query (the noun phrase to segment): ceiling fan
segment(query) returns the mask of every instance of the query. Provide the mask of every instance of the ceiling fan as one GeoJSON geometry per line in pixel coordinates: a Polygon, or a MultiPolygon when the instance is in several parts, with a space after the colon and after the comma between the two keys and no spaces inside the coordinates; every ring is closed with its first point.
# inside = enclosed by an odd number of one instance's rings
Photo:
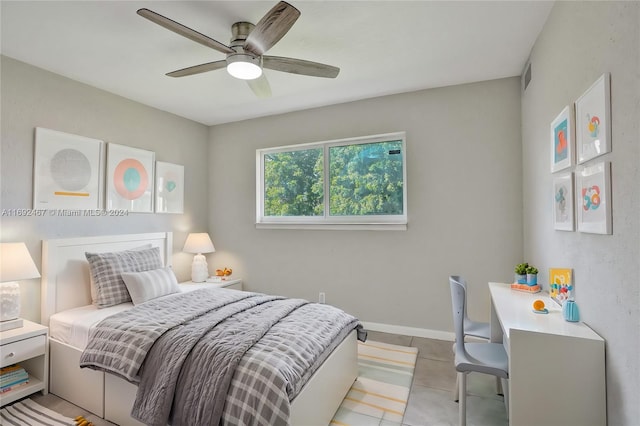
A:
{"type": "Polygon", "coordinates": [[[300,11],[284,1],[280,1],[255,25],[248,22],[237,22],[232,25],[232,38],[228,46],[166,17],[145,8],[138,9],[137,14],[165,28],[196,42],[225,54],[226,59],[193,66],[167,73],[171,77],[182,77],[225,68],[233,76],[240,79],[246,80],[249,86],[258,97],[269,97],[272,93],[268,82],[262,71],[263,68],[290,73],[317,77],[334,78],[338,75],[340,68],[320,63],[305,60],[283,57],[263,55],[288,32],[300,15],[300,11]]]}

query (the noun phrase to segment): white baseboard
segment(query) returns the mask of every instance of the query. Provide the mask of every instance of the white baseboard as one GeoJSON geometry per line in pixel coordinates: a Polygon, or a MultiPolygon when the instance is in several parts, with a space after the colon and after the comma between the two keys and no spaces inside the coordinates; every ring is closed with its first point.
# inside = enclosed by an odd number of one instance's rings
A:
{"type": "Polygon", "coordinates": [[[366,330],[376,331],[403,335],[441,340],[450,341],[455,341],[455,336],[453,332],[448,332],[412,327],[387,324],[370,322],[361,322],[366,330]]]}

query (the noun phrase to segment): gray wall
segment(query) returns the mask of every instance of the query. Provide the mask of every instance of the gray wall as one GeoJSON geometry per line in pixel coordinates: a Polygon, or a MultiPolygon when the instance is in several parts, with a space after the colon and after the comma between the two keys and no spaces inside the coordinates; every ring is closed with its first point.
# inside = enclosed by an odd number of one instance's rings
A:
{"type": "Polygon", "coordinates": [[[356,315],[363,321],[438,331],[452,331],[449,274],[462,274],[471,281],[470,315],[489,320],[487,280],[511,280],[513,265],[522,259],[522,226],[520,108],[519,78],[506,79],[384,97],[212,127],[210,134],[210,231],[217,250],[213,257],[217,266],[232,266],[249,290],[317,300],[319,291],[326,292],[326,300],[356,315]],[[257,230],[254,225],[256,204],[255,151],[259,148],[393,132],[407,131],[408,213],[408,231],[349,231],[257,230]]]}
{"type": "MultiPolygon", "coordinates": [[[[573,267],[576,286],[576,298],[583,320],[606,340],[608,415],[608,425],[635,425],[639,422],[640,366],[640,297],[638,279],[640,263],[640,202],[638,189],[640,156],[640,2],[557,2],[532,51],[532,81],[522,98],[522,110],[524,173],[524,206],[525,258],[541,267],[542,282],[547,282],[548,267],[573,267]],[[604,72],[611,72],[612,130],[612,152],[591,162],[612,161],[613,236],[573,232],[554,231],[551,218],[552,204],[551,188],[552,176],[549,171],[549,124],[565,105],[570,105],[604,72]]],[[[580,362],[577,353],[576,358],[566,362],[580,362]]]]}
{"type": "MultiPolygon", "coordinates": [[[[187,233],[191,231],[207,232],[208,193],[207,189],[208,171],[207,166],[208,130],[206,126],[140,104],[6,57],[1,56],[1,188],[0,209],[32,208],[34,127],[43,127],[156,152],[156,160],[185,165],[185,215],[132,214],[122,218],[63,217],[0,217],[0,241],[24,241],[40,270],[42,239],[108,234],[168,231],[174,231],[174,267],[179,279],[189,279],[192,255],[180,252],[187,233]]],[[[22,317],[36,321],[40,318],[40,280],[22,281],[22,317]]]]}

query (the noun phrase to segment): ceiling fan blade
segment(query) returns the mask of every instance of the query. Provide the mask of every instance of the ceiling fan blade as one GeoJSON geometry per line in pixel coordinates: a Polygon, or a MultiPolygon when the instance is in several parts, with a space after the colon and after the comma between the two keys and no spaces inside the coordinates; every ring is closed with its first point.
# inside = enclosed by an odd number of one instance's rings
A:
{"type": "Polygon", "coordinates": [[[185,37],[191,40],[218,51],[226,54],[235,52],[231,48],[209,37],[183,25],[164,16],[145,8],[137,9],[137,14],[167,29],[185,37]]]}
{"type": "Polygon", "coordinates": [[[269,83],[264,74],[262,74],[259,78],[251,80],[246,80],[249,86],[254,93],[258,98],[267,98],[271,97],[271,89],[269,83]]]}
{"type": "Polygon", "coordinates": [[[227,64],[225,60],[221,60],[189,67],[171,72],[170,72],[165,75],[172,77],[183,77],[206,72],[220,69],[225,68],[227,64]]]}
{"type": "Polygon", "coordinates": [[[257,55],[262,55],[274,45],[288,32],[300,15],[300,11],[291,5],[281,0],[277,5],[272,8],[256,25],[247,38],[245,42],[244,49],[257,55]]]}
{"type": "Polygon", "coordinates": [[[263,56],[263,67],[274,70],[279,71],[296,74],[328,78],[336,78],[340,71],[340,68],[320,63],[298,59],[272,56],[263,56]]]}

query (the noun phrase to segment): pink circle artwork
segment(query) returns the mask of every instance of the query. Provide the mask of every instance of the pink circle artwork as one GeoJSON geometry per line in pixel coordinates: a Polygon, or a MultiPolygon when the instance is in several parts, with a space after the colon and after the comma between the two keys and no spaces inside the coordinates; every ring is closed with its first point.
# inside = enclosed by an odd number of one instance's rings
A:
{"type": "Polygon", "coordinates": [[[146,169],[140,161],[133,159],[124,159],[115,167],[113,180],[114,186],[119,195],[128,200],[134,200],[142,196],[145,192],[148,186],[148,175],[146,169]]]}

